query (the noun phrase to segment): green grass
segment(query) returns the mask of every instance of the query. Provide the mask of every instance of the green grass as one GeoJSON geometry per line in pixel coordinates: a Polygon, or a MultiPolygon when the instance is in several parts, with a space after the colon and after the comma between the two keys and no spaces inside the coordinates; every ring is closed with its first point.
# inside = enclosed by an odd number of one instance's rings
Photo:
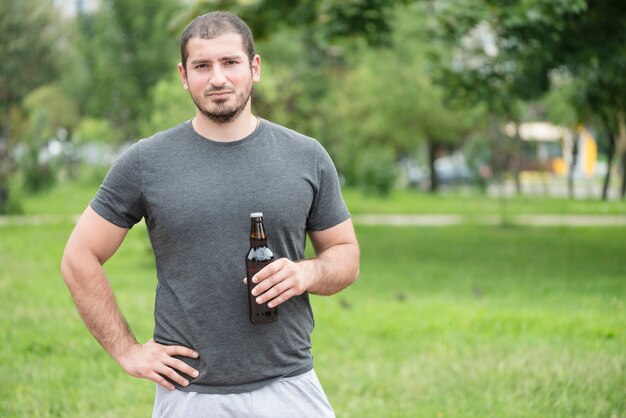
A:
{"type": "Polygon", "coordinates": [[[79,178],[71,180],[60,181],[51,188],[35,193],[27,193],[21,190],[17,189],[19,204],[24,214],[30,215],[35,214],[58,215],[73,215],[81,213],[87,206],[97,191],[104,175],[104,169],[98,169],[86,170],[79,178]]]}
{"type": "MultiPolygon", "coordinates": [[[[474,226],[459,226],[443,228],[409,228],[357,227],[362,250],[361,277],[357,283],[335,297],[312,297],[317,327],[313,335],[316,370],[339,417],[626,417],[626,264],[624,260],[626,228],[542,228],[474,226]]],[[[155,385],[127,376],[92,338],[80,320],[58,271],[59,259],[72,224],[41,226],[2,226],[0,234],[0,417],[150,417],[155,385]]],[[[120,251],[105,267],[125,315],[141,341],[151,337],[155,274],[144,226],[130,232],[120,251]]]]}
{"type": "Polygon", "coordinates": [[[395,190],[386,198],[370,195],[366,195],[355,189],[344,190],[344,196],[352,213],[357,214],[379,213],[384,214],[400,213],[405,214],[428,214],[499,215],[503,213],[512,214],[626,214],[626,200],[618,201],[602,201],[598,199],[582,199],[578,200],[538,196],[518,196],[504,199],[487,196],[477,192],[466,194],[455,192],[432,194],[410,190],[395,190]]]}
{"type": "Polygon", "coordinates": [[[626,246],[626,230],[459,227],[441,229],[403,228],[393,231],[383,228],[358,228],[363,254],[362,277],[356,285],[334,298],[316,300],[318,327],[315,337],[319,374],[343,416],[400,417],[577,417],[626,416],[624,389],[626,385],[626,310],[624,304],[626,293],[626,266],[623,262],[623,250],[626,246]]]}

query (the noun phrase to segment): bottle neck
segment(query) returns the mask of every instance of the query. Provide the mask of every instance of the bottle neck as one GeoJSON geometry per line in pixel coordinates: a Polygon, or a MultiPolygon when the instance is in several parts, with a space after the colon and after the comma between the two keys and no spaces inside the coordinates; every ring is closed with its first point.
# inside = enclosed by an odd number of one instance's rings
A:
{"type": "Polygon", "coordinates": [[[259,217],[258,218],[254,217],[256,218],[251,218],[250,243],[251,247],[267,246],[267,239],[264,228],[263,219],[259,217]]]}

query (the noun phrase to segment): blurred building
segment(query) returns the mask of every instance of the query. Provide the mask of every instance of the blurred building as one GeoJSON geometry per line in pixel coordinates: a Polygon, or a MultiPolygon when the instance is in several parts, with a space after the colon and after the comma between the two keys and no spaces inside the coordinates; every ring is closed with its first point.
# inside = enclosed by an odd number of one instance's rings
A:
{"type": "Polygon", "coordinates": [[[517,127],[522,141],[521,172],[550,172],[558,175],[567,176],[573,169],[573,174],[578,177],[592,177],[596,174],[597,158],[598,154],[596,141],[589,129],[583,125],[578,126],[574,131],[561,126],[557,126],[546,122],[527,122],[519,125],[519,127],[512,123],[508,124],[505,129],[508,137],[515,137],[517,127]]]}

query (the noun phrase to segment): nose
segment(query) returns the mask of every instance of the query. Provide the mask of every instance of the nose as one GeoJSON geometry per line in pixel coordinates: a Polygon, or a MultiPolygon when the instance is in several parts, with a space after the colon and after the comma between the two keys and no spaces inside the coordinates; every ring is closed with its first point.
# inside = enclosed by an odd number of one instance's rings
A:
{"type": "Polygon", "coordinates": [[[226,84],[227,80],[222,68],[218,65],[216,65],[213,69],[213,74],[212,74],[210,82],[212,86],[217,87],[222,87],[226,84]]]}

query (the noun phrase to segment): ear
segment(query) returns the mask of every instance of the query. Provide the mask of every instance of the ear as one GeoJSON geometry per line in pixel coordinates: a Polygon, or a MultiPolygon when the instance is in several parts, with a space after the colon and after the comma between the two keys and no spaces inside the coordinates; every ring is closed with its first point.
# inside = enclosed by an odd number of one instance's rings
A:
{"type": "Polygon", "coordinates": [[[251,64],[253,80],[255,83],[260,81],[261,73],[261,59],[259,55],[255,55],[253,59],[251,64]]]}
{"type": "Polygon", "coordinates": [[[187,79],[187,75],[186,71],[184,67],[180,62],[178,65],[178,69],[181,80],[185,89],[185,90],[189,90],[188,80],[187,79]]]}

